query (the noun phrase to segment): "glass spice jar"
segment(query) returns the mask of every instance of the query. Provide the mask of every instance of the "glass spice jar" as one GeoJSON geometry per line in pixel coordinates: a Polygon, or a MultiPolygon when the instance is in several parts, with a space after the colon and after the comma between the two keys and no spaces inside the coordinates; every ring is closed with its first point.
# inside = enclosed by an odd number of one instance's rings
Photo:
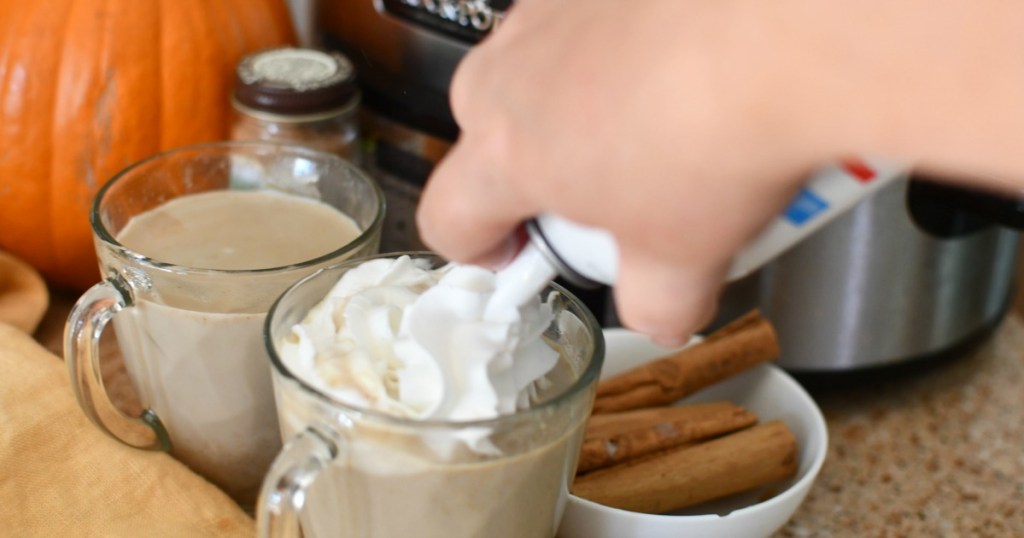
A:
{"type": "Polygon", "coordinates": [[[360,93],[355,83],[355,71],[351,62],[339,53],[297,48],[277,48],[250,55],[240,61],[236,70],[236,82],[231,101],[234,111],[230,138],[236,140],[266,140],[298,144],[339,155],[351,161],[358,162],[358,122],[357,117],[360,93]]]}

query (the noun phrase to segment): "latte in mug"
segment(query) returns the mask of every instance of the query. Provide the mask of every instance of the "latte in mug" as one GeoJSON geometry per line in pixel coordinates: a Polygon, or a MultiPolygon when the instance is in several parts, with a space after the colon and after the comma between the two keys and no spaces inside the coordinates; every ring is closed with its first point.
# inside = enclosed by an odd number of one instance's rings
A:
{"type": "Polygon", "coordinates": [[[133,447],[167,451],[231,495],[243,508],[252,508],[267,466],[281,446],[262,328],[267,311],[285,288],[318,269],[340,260],[375,253],[385,204],[378,185],[356,167],[339,157],[295,146],[256,142],[225,142],[179,148],[136,163],[107,183],[98,195],[91,217],[98,259],[105,279],[83,294],[69,315],[65,340],[72,387],[83,411],[102,431],[133,447]],[[118,414],[99,381],[98,339],[108,320],[114,320],[124,363],[145,411],[139,418],[118,414]]]}
{"type": "Polygon", "coordinates": [[[520,307],[491,308],[496,284],[494,273],[482,268],[444,263],[432,257],[420,254],[364,259],[326,268],[292,286],[272,308],[266,327],[271,356],[278,416],[289,443],[268,472],[257,508],[258,528],[269,536],[292,535],[299,530],[291,527],[297,515],[304,537],[552,538],[565,505],[603,354],[600,326],[586,308],[563,290],[550,286],[520,307]]]}
{"type": "MultiPolygon", "coordinates": [[[[227,276],[215,299],[194,295],[185,280],[161,293],[161,303],[142,300],[130,311],[114,320],[126,367],[143,404],[155,411],[171,435],[173,455],[241,501],[254,502],[262,476],[281,445],[274,407],[268,365],[260,333],[267,306],[246,280],[227,276]]],[[[188,267],[224,270],[249,270],[288,266],[331,252],[359,236],[360,230],[350,218],[322,202],[270,191],[225,191],[189,194],[134,217],[116,238],[134,251],[160,261],[188,267]]]]}

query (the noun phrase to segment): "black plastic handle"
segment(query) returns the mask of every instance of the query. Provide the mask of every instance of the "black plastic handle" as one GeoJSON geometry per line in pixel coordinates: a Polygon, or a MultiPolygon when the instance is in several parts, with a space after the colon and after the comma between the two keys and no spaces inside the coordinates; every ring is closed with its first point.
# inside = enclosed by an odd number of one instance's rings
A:
{"type": "Polygon", "coordinates": [[[1013,197],[956,186],[932,177],[914,174],[908,183],[907,198],[907,207],[913,221],[924,231],[940,238],[952,238],[967,235],[995,225],[1024,230],[1024,197],[1013,197]]]}

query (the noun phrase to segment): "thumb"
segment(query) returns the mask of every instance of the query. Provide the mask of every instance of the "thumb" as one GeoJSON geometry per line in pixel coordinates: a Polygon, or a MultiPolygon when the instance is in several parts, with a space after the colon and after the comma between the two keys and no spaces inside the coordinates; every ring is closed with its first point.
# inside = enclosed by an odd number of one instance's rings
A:
{"type": "Polygon", "coordinates": [[[639,256],[622,256],[619,275],[614,290],[617,312],[624,326],[649,336],[659,344],[670,347],[683,344],[698,330],[711,321],[717,308],[718,295],[723,279],[724,269],[689,266],[674,266],[639,256]]]}

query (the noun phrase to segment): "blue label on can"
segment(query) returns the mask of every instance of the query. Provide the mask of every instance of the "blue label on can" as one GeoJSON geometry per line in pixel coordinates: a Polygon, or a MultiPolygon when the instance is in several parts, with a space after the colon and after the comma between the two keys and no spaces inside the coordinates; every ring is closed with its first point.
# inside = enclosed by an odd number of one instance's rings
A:
{"type": "Polygon", "coordinates": [[[812,191],[805,187],[797,195],[784,212],[785,219],[797,226],[801,226],[822,212],[826,210],[829,206],[828,202],[812,191]]]}

